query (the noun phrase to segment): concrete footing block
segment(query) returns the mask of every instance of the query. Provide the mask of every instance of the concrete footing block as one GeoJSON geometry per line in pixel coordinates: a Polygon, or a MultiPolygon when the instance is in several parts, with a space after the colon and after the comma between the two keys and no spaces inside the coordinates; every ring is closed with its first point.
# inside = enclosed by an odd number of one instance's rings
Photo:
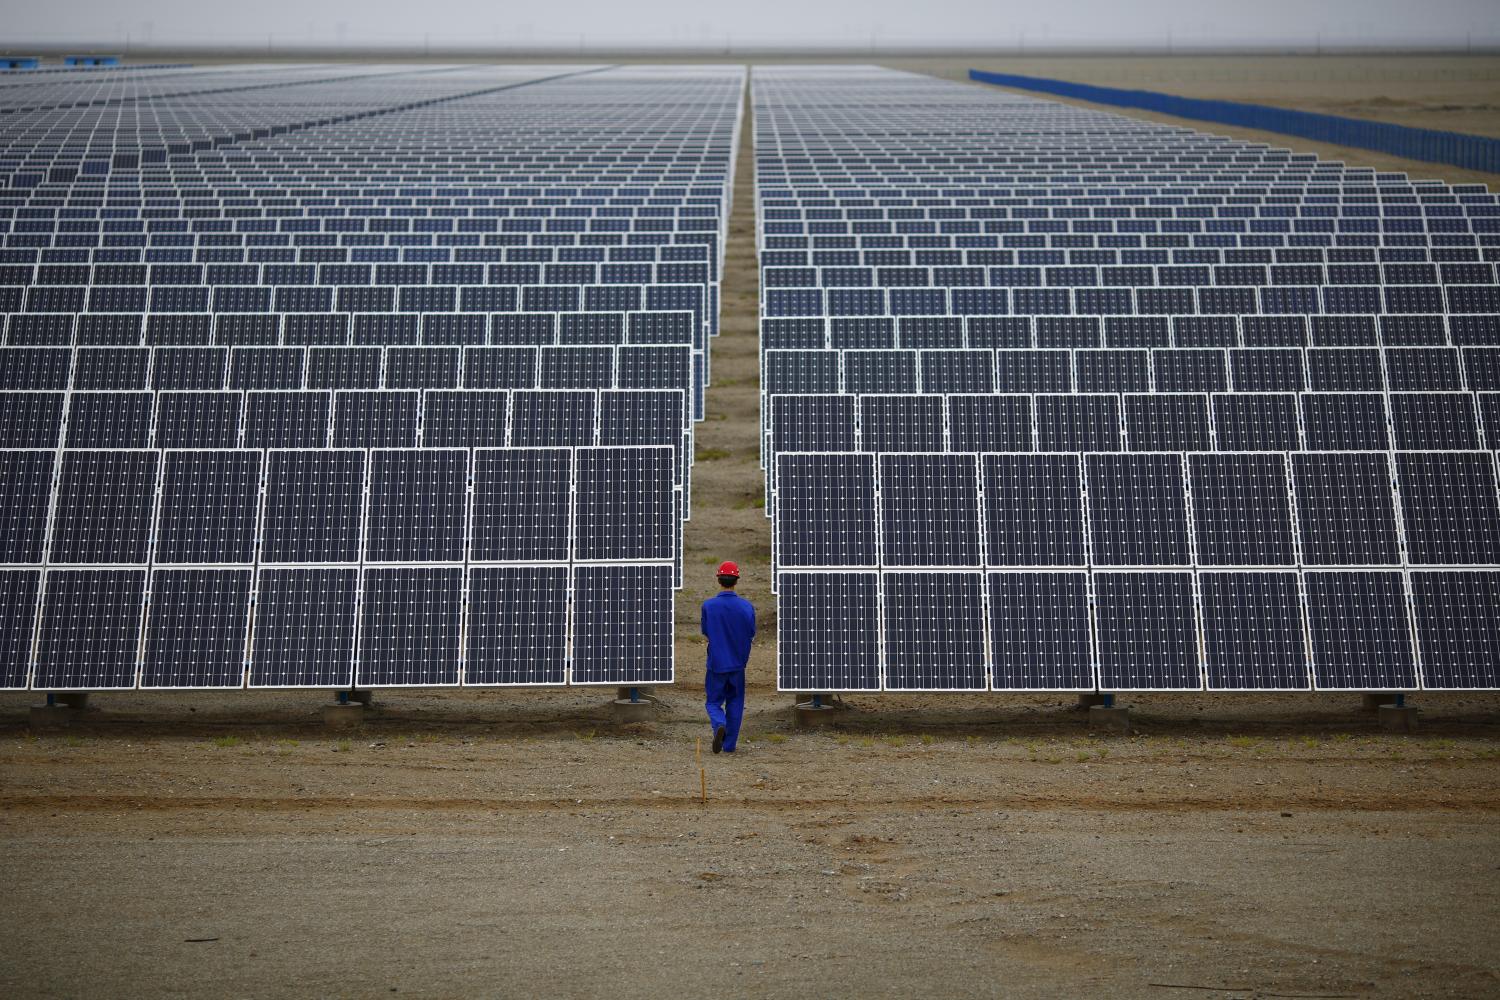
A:
{"type": "Polygon", "coordinates": [[[841,710],[825,701],[816,704],[810,699],[793,706],[793,723],[798,728],[810,729],[825,727],[831,724],[842,715],[841,710]]]}
{"type": "Polygon", "coordinates": [[[617,691],[617,700],[646,702],[656,705],[662,704],[661,700],[655,693],[655,689],[648,687],[637,687],[633,689],[629,687],[619,687],[617,691]],[[634,691],[634,697],[631,696],[634,691]]]}
{"type": "Polygon", "coordinates": [[[1080,710],[1086,710],[1098,706],[1107,706],[1109,703],[1110,696],[1102,693],[1092,692],[1078,694],[1078,706],[1080,710]]]}
{"type": "Polygon", "coordinates": [[[355,703],[367,707],[373,707],[374,703],[374,692],[371,690],[356,690],[348,692],[348,698],[351,703],[355,703]]]}
{"type": "Polygon", "coordinates": [[[54,704],[50,705],[32,706],[29,711],[28,723],[31,729],[37,731],[48,731],[66,728],[71,722],[75,716],[75,712],[67,706],[54,704]]]}
{"type": "Polygon", "coordinates": [[[327,704],[322,708],[322,719],[325,726],[329,728],[342,730],[359,728],[364,722],[366,715],[366,707],[362,704],[355,702],[327,704]]]}
{"type": "Polygon", "coordinates": [[[657,706],[654,699],[641,698],[633,701],[628,696],[621,698],[616,698],[612,703],[613,720],[616,725],[623,725],[652,722],[656,719],[657,706]]]}
{"type": "Polygon", "coordinates": [[[54,700],[60,705],[72,710],[81,712],[89,709],[89,692],[57,692],[54,700]]]}
{"type": "Polygon", "coordinates": [[[1378,712],[1382,706],[1392,705],[1397,702],[1399,695],[1394,692],[1366,692],[1361,695],[1362,709],[1367,712],[1378,712]]]}
{"type": "Polygon", "coordinates": [[[1093,705],[1088,710],[1088,724],[1090,729],[1125,734],[1131,733],[1131,723],[1129,709],[1125,707],[1115,706],[1093,705]]]}
{"type": "Polygon", "coordinates": [[[1385,731],[1396,733],[1408,733],[1415,732],[1418,727],[1418,711],[1415,707],[1399,706],[1393,704],[1379,705],[1378,717],[1381,728],[1385,731]]]}

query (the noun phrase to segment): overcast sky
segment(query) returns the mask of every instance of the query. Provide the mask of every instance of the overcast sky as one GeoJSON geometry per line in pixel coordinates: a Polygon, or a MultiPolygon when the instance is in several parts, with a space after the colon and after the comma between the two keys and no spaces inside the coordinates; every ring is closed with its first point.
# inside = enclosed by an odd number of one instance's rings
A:
{"type": "Polygon", "coordinates": [[[529,46],[602,48],[610,45],[725,46],[831,46],[894,50],[906,45],[954,45],[1015,50],[1023,35],[1027,46],[1158,46],[1170,39],[1176,46],[1310,44],[1319,36],[1324,45],[1500,44],[1500,3],[1495,0],[1080,0],[1040,3],[1030,0],[742,0],[732,5],[705,0],[398,0],[260,0],[232,3],[221,0],[0,0],[8,47],[24,42],[181,45],[294,46],[529,46]]]}

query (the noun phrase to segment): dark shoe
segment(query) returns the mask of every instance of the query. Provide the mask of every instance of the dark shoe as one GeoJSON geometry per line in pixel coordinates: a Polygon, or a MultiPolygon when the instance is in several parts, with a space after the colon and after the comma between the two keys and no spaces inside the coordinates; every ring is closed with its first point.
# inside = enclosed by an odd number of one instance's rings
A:
{"type": "Polygon", "coordinates": [[[717,754],[722,752],[723,744],[727,734],[724,726],[718,726],[715,730],[712,748],[713,753],[717,754]]]}

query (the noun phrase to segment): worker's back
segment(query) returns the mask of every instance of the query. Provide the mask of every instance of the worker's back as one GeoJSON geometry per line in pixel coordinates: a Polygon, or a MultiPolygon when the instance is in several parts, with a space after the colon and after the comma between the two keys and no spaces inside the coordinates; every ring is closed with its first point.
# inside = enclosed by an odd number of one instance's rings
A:
{"type": "Polygon", "coordinates": [[[729,672],[743,669],[748,661],[756,627],[754,606],[749,602],[728,589],[702,603],[701,630],[708,640],[707,668],[709,672],[729,672]]]}

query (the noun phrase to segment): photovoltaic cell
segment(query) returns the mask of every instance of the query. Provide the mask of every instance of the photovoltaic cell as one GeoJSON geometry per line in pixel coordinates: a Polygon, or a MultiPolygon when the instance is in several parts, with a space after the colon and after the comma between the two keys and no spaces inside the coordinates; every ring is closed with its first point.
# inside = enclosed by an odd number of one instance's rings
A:
{"type": "Polygon", "coordinates": [[[358,450],[268,451],[263,524],[259,557],[261,563],[322,563],[355,562],[359,561],[364,498],[365,452],[358,450]]]}
{"type": "Polygon", "coordinates": [[[1096,565],[1190,565],[1181,456],[1160,454],[1085,455],[1092,560],[1096,565]]]}
{"type": "Polygon", "coordinates": [[[1083,506],[1079,459],[1070,455],[986,455],[982,457],[987,553],[987,563],[992,566],[1080,566],[1085,564],[1083,506]]]}
{"type": "Polygon", "coordinates": [[[432,562],[463,560],[468,486],[468,452],[456,449],[374,451],[371,456],[365,552],[367,562],[432,562]]]}
{"type": "Polygon", "coordinates": [[[248,450],[224,451],[165,451],[159,516],[156,524],[154,561],[159,564],[188,563],[240,564],[254,561],[261,474],[261,453],[248,450]]]}
{"type": "Polygon", "coordinates": [[[817,566],[877,566],[875,480],[875,457],[862,454],[783,454],[778,456],[775,531],[775,555],[778,567],[817,566]]]}
{"type": "Polygon", "coordinates": [[[978,472],[973,455],[889,454],[879,456],[882,561],[885,566],[981,566],[978,472]]]}
{"type": "Polygon", "coordinates": [[[143,564],[147,561],[153,510],[156,501],[159,454],[152,452],[103,451],[71,451],[63,453],[48,559],[55,564],[143,564]]]}
{"type": "Polygon", "coordinates": [[[1397,452],[1395,458],[1408,562],[1415,564],[1500,565],[1500,497],[1492,456],[1485,452],[1397,452]]]}
{"type": "Polygon", "coordinates": [[[1295,565],[1289,489],[1285,463],[1281,454],[1197,454],[1187,457],[1197,555],[1200,565],[1242,566],[1257,565],[1295,565]]]}
{"type": "Polygon", "coordinates": [[[647,560],[672,560],[675,556],[678,515],[673,490],[675,458],[670,448],[643,447],[639,448],[582,448],[577,451],[574,528],[574,560],[584,561],[647,560]]]}
{"type": "Polygon", "coordinates": [[[21,689],[28,686],[36,621],[37,602],[42,574],[37,570],[21,569],[17,570],[0,570],[0,689],[21,689]]]}
{"type": "Polygon", "coordinates": [[[1305,453],[1291,455],[1294,488],[1303,562],[1310,565],[1397,564],[1399,560],[1390,471],[1385,454],[1305,453]]]}

